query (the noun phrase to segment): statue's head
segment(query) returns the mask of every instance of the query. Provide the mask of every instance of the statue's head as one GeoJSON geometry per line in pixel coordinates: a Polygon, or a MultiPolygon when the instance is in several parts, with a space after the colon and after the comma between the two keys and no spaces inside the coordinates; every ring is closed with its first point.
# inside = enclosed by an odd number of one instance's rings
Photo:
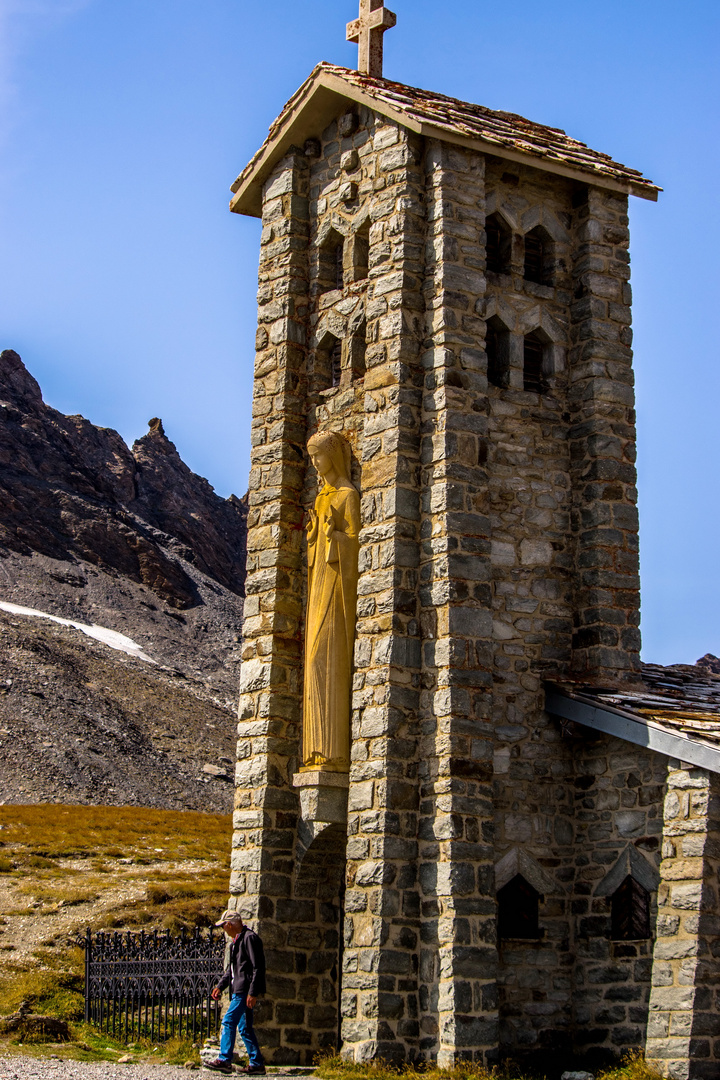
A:
{"type": "Polygon", "coordinates": [[[307,445],[313,464],[321,476],[325,478],[334,471],[337,476],[336,482],[343,480],[349,483],[350,474],[351,454],[350,446],[343,436],[334,432],[326,432],[320,431],[310,438],[307,445]]]}

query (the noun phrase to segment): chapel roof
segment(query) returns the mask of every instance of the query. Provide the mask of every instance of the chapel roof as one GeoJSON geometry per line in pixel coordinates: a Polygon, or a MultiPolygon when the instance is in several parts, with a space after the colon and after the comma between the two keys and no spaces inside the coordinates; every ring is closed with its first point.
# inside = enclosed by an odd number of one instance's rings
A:
{"type": "Polygon", "coordinates": [[[263,184],[276,163],[292,146],[320,133],[338,112],[343,99],[358,102],[420,134],[468,146],[484,152],[616,191],[656,200],[660,189],[638,172],[568,136],[563,130],[539,124],[513,113],[492,110],[479,105],[327,63],[322,61],[289,101],[271,126],[266,141],[238,177],[231,189],[235,194],[230,205],[234,212],[260,217],[263,184]]]}
{"type": "Polygon", "coordinates": [[[716,658],[704,658],[695,665],[643,665],[640,680],[613,688],[597,688],[577,682],[563,681],[549,685],[546,691],[546,709],[560,717],[619,737],[716,772],[720,772],[720,677],[707,661],[716,658]]]}

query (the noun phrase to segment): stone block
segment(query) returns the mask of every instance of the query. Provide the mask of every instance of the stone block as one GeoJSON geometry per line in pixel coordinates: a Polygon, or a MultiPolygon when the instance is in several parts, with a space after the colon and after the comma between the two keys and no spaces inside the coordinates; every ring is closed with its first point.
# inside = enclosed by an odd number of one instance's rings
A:
{"type": "Polygon", "coordinates": [[[683,910],[700,910],[702,895],[702,882],[673,884],[671,888],[671,903],[674,908],[683,910]]]}
{"type": "Polygon", "coordinates": [[[674,987],[653,987],[650,999],[649,1008],[651,1012],[662,1012],[684,1010],[692,1010],[694,995],[694,988],[690,986],[682,987],[672,986],[674,987]]]}
{"type": "Polygon", "coordinates": [[[522,540],[520,544],[520,561],[523,566],[548,566],[552,563],[553,553],[552,545],[546,541],[522,540]]]}

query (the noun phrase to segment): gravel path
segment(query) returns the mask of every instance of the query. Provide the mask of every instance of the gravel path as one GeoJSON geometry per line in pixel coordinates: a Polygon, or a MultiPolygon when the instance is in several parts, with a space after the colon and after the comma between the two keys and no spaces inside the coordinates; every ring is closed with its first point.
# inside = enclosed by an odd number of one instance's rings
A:
{"type": "MultiPolygon", "coordinates": [[[[121,1064],[113,1062],[83,1062],[55,1059],[43,1059],[19,1056],[0,1057],[0,1080],[182,1080],[187,1080],[191,1077],[196,1077],[200,1080],[207,1080],[219,1074],[204,1070],[186,1070],[183,1066],[157,1064],[153,1062],[129,1063],[121,1064]]],[[[271,1080],[299,1080],[298,1074],[308,1070],[283,1070],[279,1068],[268,1074],[271,1080]]]]}
{"type": "Polygon", "coordinates": [[[205,1070],[189,1071],[180,1066],[149,1063],[136,1063],[120,1064],[112,1062],[82,1062],[70,1060],[43,1059],[19,1056],[0,1057],[0,1080],[115,1080],[121,1078],[128,1080],[184,1080],[194,1076],[208,1080],[213,1074],[205,1070]]]}

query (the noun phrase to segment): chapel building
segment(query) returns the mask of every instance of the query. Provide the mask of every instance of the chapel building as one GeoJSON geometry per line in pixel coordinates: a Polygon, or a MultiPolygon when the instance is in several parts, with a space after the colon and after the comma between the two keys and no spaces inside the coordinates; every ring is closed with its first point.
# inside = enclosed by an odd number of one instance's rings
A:
{"type": "Polygon", "coordinates": [[[378,69],[378,36],[393,21],[379,1],[364,2],[374,20],[362,72],[320,63],[272,125],[268,138],[233,186],[232,211],[262,218],[249,506],[248,554],[230,903],[263,935],[269,962],[268,998],[257,1011],[261,1040],[273,1063],[310,1063],[319,1049],[339,1047],[346,1057],[453,1063],[463,1058],[491,1064],[506,1056],[554,1069],[559,1058],[602,1063],[638,1047],[671,1077],[720,1077],[718,1001],[718,802],[720,680],[692,669],[643,668],[640,662],[638,536],[627,197],[657,199],[658,189],[640,174],[551,127],[387,80],[378,69]],[[349,773],[300,771],[307,556],[304,522],[318,489],[305,444],[319,430],[341,433],[352,449],[352,481],[362,497],[349,773]]]}

